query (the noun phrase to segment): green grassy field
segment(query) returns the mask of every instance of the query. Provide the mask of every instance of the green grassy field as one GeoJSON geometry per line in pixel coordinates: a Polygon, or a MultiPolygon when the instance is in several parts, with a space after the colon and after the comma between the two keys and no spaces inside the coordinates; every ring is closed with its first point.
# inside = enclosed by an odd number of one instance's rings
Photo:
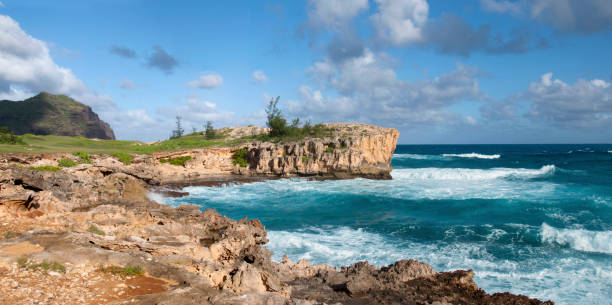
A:
{"type": "Polygon", "coordinates": [[[56,136],[52,135],[41,136],[35,135],[27,134],[20,137],[26,145],[0,144],[0,152],[39,153],[72,152],[105,153],[103,154],[120,153],[145,154],[160,151],[169,151],[185,149],[202,148],[215,146],[220,147],[234,146],[250,140],[246,137],[241,139],[227,140],[222,136],[220,138],[211,140],[200,134],[191,134],[175,139],[171,139],[155,143],[151,145],[136,141],[106,140],[94,140],[81,137],[56,136]]]}

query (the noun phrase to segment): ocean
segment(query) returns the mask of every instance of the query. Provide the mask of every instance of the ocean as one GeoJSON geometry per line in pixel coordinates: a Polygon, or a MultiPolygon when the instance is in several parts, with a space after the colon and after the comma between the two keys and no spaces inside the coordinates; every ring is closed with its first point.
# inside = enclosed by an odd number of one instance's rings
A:
{"type": "Polygon", "coordinates": [[[267,248],[274,252],[273,259],[279,262],[284,253],[294,261],[307,258],[310,262],[341,266],[364,260],[380,267],[401,259],[415,258],[431,264],[437,272],[472,268],[475,272],[475,282],[489,293],[505,291],[554,301],[558,304],[612,304],[612,145],[398,145],[392,160],[392,180],[375,180],[361,179],[316,181],[303,178],[284,179],[216,187],[188,187],[189,197],[167,198],[163,202],[174,206],[189,203],[215,209],[232,219],[257,218],[267,227],[269,241],[267,248]]]}

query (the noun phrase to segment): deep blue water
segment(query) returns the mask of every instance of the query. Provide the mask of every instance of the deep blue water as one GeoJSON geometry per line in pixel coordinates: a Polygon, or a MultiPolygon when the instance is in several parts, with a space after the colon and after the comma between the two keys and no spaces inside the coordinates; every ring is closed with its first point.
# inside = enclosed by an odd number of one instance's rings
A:
{"type": "Polygon", "coordinates": [[[393,159],[393,180],[381,181],[362,179],[335,181],[311,181],[304,179],[285,179],[219,187],[190,187],[186,189],[192,195],[182,198],[166,198],[165,202],[172,205],[191,203],[214,209],[231,218],[259,218],[268,230],[270,242],[267,247],[274,252],[273,259],[278,260],[286,253],[293,261],[304,258],[314,263],[325,263],[339,266],[362,260],[381,266],[405,258],[415,258],[428,262],[437,270],[474,269],[476,283],[488,292],[507,291],[555,301],[559,304],[612,304],[612,145],[399,145],[393,159]]]}

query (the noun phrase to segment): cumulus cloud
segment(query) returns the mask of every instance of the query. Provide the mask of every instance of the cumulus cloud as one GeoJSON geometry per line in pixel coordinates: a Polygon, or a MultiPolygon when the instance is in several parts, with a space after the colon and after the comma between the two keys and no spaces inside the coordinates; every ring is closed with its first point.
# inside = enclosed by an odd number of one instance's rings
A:
{"type": "Polygon", "coordinates": [[[464,56],[468,56],[472,53],[481,51],[485,53],[492,54],[523,53],[535,48],[540,48],[546,46],[540,41],[534,41],[528,31],[516,29],[510,32],[509,37],[506,37],[502,34],[492,34],[490,25],[482,25],[475,29],[460,17],[454,14],[444,14],[439,18],[428,23],[424,30],[424,44],[433,47],[439,52],[445,54],[454,54],[464,56]]]}
{"type": "Polygon", "coordinates": [[[477,78],[483,75],[478,69],[460,64],[456,70],[433,79],[410,82],[399,79],[393,68],[394,60],[384,53],[375,53],[366,48],[362,56],[351,58],[341,62],[334,62],[330,59],[326,58],[313,64],[307,71],[309,75],[323,89],[314,89],[308,86],[303,86],[299,89],[300,101],[290,101],[286,106],[291,115],[311,118],[317,120],[355,120],[385,125],[406,126],[424,125],[431,126],[438,124],[444,125],[468,123],[462,116],[447,109],[447,107],[466,99],[480,100],[486,98],[479,88],[477,78]]]}
{"type": "Polygon", "coordinates": [[[147,63],[149,67],[160,69],[162,71],[167,74],[171,74],[176,66],[178,66],[178,62],[175,58],[170,55],[160,46],[154,46],[154,51],[149,57],[147,63]]]}
{"type": "Polygon", "coordinates": [[[207,121],[212,121],[218,125],[222,125],[232,121],[235,113],[218,109],[216,104],[212,102],[200,100],[197,95],[189,95],[185,103],[175,107],[167,107],[158,109],[157,113],[167,118],[174,119],[176,116],[180,116],[184,122],[184,126],[197,126],[199,127],[207,121]]]}
{"type": "Polygon", "coordinates": [[[56,65],[51,57],[46,43],[34,38],[23,31],[15,20],[8,16],[0,15],[0,93],[7,95],[13,92],[23,92],[36,93],[43,91],[66,94],[85,93],[87,89],[83,82],[74,76],[71,70],[56,65]]]}
{"type": "Polygon", "coordinates": [[[255,70],[254,72],[253,70],[252,76],[253,80],[258,83],[263,83],[268,81],[268,78],[266,74],[261,70],[255,70]]]}
{"type": "Polygon", "coordinates": [[[429,11],[429,7],[426,0],[376,0],[378,11],[370,17],[376,30],[377,37],[394,45],[404,45],[422,40],[422,29],[425,25],[427,21],[429,11]]]}
{"type": "Polygon", "coordinates": [[[488,11],[500,13],[508,13],[516,15],[528,15],[533,19],[546,24],[561,32],[578,33],[592,33],[612,28],[612,1],[606,0],[521,0],[517,1],[501,0],[480,0],[481,6],[488,11]]]}
{"type": "Polygon", "coordinates": [[[558,79],[553,79],[553,73],[546,73],[541,77],[540,81],[531,83],[526,91],[517,98],[531,101],[531,107],[527,114],[528,117],[536,121],[564,127],[581,127],[586,128],[612,126],[612,87],[609,82],[598,79],[589,80],[581,79],[573,84],[569,84],[558,79]]]}
{"type": "Polygon", "coordinates": [[[213,74],[208,74],[200,76],[200,78],[196,80],[187,83],[187,86],[194,88],[205,89],[211,89],[222,85],[223,83],[223,78],[221,75],[212,73],[213,74]]]}
{"type": "Polygon", "coordinates": [[[114,45],[109,48],[109,52],[112,54],[129,59],[136,58],[137,56],[135,51],[129,48],[121,46],[114,45]]]}
{"type": "Polygon", "coordinates": [[[361,12],[368,9],[369,5],[368,0],[308,0],[308,25],[313,28],[328,28],[343,29],[347,27],[351,20],[361,12]]]}

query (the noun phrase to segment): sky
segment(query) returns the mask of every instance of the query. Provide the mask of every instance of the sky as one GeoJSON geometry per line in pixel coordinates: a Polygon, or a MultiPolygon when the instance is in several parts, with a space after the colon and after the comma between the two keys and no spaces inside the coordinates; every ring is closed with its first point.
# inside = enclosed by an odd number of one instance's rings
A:
{"type": "Polygon", "coordinates": [[[217,126],[265,125],[265,106],[272,97],[280,96],[280,105],[285,117],[318,122],[361,122],[399,129],[401,144],[612,143],[612,0],[361,0],[248,1],[62,0],[0,0],[0,99],[22,100],[43,91],[69,96],[92,107],[113,129],[118,139],[150,141],[168,138],[179,115],[187,131],[202,129],[207,120],[217,126]]]}

